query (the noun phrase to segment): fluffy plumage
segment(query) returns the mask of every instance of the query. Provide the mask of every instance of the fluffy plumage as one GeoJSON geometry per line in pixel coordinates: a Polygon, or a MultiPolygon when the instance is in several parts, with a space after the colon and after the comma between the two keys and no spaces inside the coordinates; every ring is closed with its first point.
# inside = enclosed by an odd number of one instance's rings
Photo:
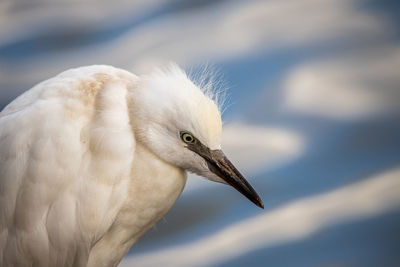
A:
{"type": "Polygon", "coordinates": [[[213,148],[218,148],[220,143],[221,123],[219,111],[215,103],[190,81],[182,70],[173,65],[165,71],[158,70],[148,76],[138,77],[126,71],[108,66],[91,66],[68,70],[35,86],[8,105],[0,114],[0,266],[116,266],[134,242],[169,210],[182,191],[186,181],[185,168],[213,178],[201,158],[185,148],[177,135],[183,129],[192,132],[204,143],[213,148]]]}
{"type": "Polygon", "coordinates": [[[0,113],[0,266],[38,266],[42,267],[63,266],[116,266],[138,238],[167,213],[183,190],[186,180],[186,169],[212,180],[230,184],[257,205],[263,207],[262,201],[254,190],[226,157],[220,149],[222,123],[219,109],[210,96],[210,91],[203,91],[188,78],[184,72],[172,64],[166,71],[158,70],[148,75],[138,77],[126,71],[109,66],[93,66],[71,69],[37,85],[16,99],[0,113]],[[182,136],[190,136],[186,141],[182,136]]]}

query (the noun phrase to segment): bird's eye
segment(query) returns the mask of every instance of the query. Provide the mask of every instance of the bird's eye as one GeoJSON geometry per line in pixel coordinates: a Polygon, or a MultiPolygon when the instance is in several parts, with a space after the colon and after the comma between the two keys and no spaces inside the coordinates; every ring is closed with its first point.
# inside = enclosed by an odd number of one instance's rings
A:
{"type": "Polygon", "coordinates": [[[195,139],[194,136],[189,133],[185,132],[181,134],[181,138],[184,142],[189,144],[194,143],[195,139]]]}

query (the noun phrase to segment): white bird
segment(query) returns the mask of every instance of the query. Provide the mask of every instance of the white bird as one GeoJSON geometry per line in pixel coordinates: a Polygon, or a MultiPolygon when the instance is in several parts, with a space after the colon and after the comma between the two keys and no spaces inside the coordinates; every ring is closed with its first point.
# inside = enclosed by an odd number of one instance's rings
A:
{"type": "Polygon", "coordinates": [[[90,66],[68,70],[35,86],[17,98],[0,112],[0,266],[58,266],[117,266],[130,247],[170,209],[181,193],[186,182],[186,170],[196,173],[211,180],[231,185],[260,207],[264,207],[258,195],[220,150],[220,142],[222,126],[220,112],[215,102],[202,89],[195,85],[179,67],[172,65],[166,70],[157,70],[150,74],[139,77],[127,71],[109,66],[90,66]]]}

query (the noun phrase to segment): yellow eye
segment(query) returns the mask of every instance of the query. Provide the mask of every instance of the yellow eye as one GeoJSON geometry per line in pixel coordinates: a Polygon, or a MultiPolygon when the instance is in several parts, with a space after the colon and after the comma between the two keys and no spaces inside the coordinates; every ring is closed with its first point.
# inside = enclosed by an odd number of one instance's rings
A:
{"type": "Polygon", "coordinates": [[[194,143],[195,139],[194,136],[189,133],[185,133],[187,132],[181,134],[181,138],[184,142],[189,144],[194,143]]]}

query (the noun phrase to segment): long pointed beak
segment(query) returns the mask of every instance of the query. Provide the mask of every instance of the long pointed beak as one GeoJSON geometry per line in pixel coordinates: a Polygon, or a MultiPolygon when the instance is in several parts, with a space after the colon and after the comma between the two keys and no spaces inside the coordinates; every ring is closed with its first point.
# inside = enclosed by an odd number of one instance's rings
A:
{"type": "Polygon", "coordinates": [[[209,150],[211,156],[205,158],[210,170],[211,171],[232,186],[246,197],[256,205],[263,209],[264,205],[262,201],[259,196],[250,184],[246,180],[243,176],[234,166],[225,155],[221,150],[209,150]]]}
{"type": "Polygon", "coordinates": [[[223,150],[211,150],[200,142],[196,140],[196,142],[186,145],[188,149],[196,153],[204,159],[208,165],[209,170],[222,179],[228,184],[232,186],[260,208],[264,208],[264,205],[262,201],[259,196],[250,184],[246,180],[243,176],[234,166],[228,159],[222,151],[223,150]]]}

